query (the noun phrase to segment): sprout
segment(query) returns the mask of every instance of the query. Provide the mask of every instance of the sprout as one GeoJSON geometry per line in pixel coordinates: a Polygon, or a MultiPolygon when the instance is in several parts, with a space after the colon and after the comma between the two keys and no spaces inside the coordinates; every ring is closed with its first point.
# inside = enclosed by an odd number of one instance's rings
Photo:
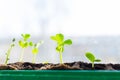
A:
{"type": "Polygon", "coordinates": [[[94,55],[90,52],[86,52],[85,57],[86,55],[86,57],[92,64],[92,68],[94,68],[94,62],[101,62],[101,60],[100,59],[96,59],[94,55]]]}
{"type": "Polygon", "coordinates": [[[21,40],[19,40],[19,45],[22,49],[22,52],[21,52],[19,61],[21,62],[23,59],[24,49],[28,47],[29,46],[29,42],[27,41],[30,37],[30,34],[21,34],[21,35],[23,39],[21,40]]]}
{"type": "Polygon", "coordinates": [[[64,45],[71,45],[72,44],[72,40],[70,39],[64,40],[64,35],[60,33],[61,34],[56,34],[55,36],[51,36],[51,39],[57,42],[57,43],[56,51],[59,53],[60,57],[60,63],[62,64],[63,63],[62,54],[64,50],[64,45]]]}
{"type": "Polygon", "coordinates": [[[50,62],[46,61],[44,62],[42,63],[44,64],[48,64],[50,62]]]}
{"type": "Polygon", "coordinates": [[[9,48],[8,49],[6,53],[6,57],[5,64],[7,64],[10,57],[10,53],[12,49],[15,45],[14,42],[15,42],[15,38],[13,38],[12,43],[11,43],[9,48]]]}
{"type": "Polygon", "coordinates": [[[39,51],[38,47],[39,49],[39,46],[44,42],[42,41],[39,42],[34,44],[33,42],[30,42],[29,45],[32,46],[32,52],[33,56],[32,61],[34,64],[36,60],[36,55],[37,55],[39,51]]]}

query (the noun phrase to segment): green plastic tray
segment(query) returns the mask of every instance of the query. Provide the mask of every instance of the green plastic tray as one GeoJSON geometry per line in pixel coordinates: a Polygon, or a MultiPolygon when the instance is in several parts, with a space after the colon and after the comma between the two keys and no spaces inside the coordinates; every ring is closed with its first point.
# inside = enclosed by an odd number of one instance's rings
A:
{"type": "Polygon", "coordinates": [[[102,70],[0,70],[0,80],[114,80],[112,79],[116,80],[120,80],[120,71],[116,71],[112,70],[114,71],[102,70]]]}

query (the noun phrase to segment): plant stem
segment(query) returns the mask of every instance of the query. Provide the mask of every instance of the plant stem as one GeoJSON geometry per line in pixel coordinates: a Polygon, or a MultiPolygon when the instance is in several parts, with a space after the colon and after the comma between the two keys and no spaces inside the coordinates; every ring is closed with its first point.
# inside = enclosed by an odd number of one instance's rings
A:
{"type": "Polygon", "coordinates": [[[60,56],[60,62],[62,65],[63,61],[62,56],[62,52],[59,52],[60,56]]]}
{"type": "Polygon", "coordinates": [[[36,59],[35,61],[36,57],[36,54],[33,54],[32,63],[35,63],[36,59]]]}
{"type": "Polygon", "coordinates": [[[22,62],[23,60],[24,49],[23,47],[21,54],[20,53],[20,57],[19,61],[22,62]]]}
{"type": "Polygon", "coordinates": [[[94,62],[92,62],[92,69],[94,69],[94,62]]]}
{"type": "Polygon", "coordinates": [[[7,64],[10,56],[10,52],[12,49],[12,47],[10,47],[7,52],[6,55],[5,65],[6,64],[7,64]]]}

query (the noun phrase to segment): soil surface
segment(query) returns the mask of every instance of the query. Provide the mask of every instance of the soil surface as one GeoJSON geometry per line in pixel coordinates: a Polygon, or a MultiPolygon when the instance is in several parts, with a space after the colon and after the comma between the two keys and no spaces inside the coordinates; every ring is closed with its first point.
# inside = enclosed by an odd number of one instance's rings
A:
{"type": "Polygon", "coordinates": [[[91,63],[79,62],[66,63],[62,64],[51,64],[53,63],[41,64],[43,63],[36,64],[28,62],[17,62],[15,63],[10,63],[6,65],[2,65],[1,63],[0,68],[0,70],[116,70],[120,70],[120,64],[95,64],[95,65],[94,69],[90,66],[92,66],[91,63]]]}

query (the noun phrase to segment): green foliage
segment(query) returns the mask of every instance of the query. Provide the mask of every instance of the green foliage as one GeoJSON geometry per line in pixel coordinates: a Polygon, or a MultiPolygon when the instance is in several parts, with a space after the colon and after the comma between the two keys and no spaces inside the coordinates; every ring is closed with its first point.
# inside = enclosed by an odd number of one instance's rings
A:
{"type": "Polygon", "coordinates": [[[8,49],[6,53],[6,57],[5,64],[7,64],[10,57],[10,53],[12,49],[15,45],[15,38],[13,38],[12,43],[11,43],[9,48],[8,49]]]}
{"type": "Polygon", "coordinates": [[[65,39],[64,44],[71,45],[72,43],[73,42],[69,39],[67,40],[66,41],[65,39]]]}
{"type": "Polygon", "coordinates": [[[71,39],[64,40],[64,38],[63,34],[56,34],[55,36],[51,36],[51,39],[56,41],[57,43],[56,51],[61,52],[65,51],[64,50],[64,45],[71,45],[72,43],[71,39]]]}
{"type": "Polygon", "coordinates": [[[19,59],[20,63],[23,59],[23,57],[24,49],[28,47],[30,43],[29,41],[28,43],[28,38],[29,40],[31,36],[29,35],[31,34],[21,34],[22,38],[23,39],[19,40],[19,46],[23,49],[20,56],[20,61],[19,59]]]}
{"type": "Polygon", "coordinates": [[[24,41],[26,41],[30,38],[30,34],[21,34],[22,38],[23,36],[24,41]]]}
{"type": "Polygon", "coordinates": [[[64,45],[71,45],[72,44],[72,40],[70,39],[64,40],[64,35],[60,33],[58,34],[54,35],[56,36],[51,36],[51,39],[57,42],[57,45],[56,50],[59,54],[60,52],[60,62],[63,63],[62,54],[64,51],[64,45]]]}
{"type": "Polygon", "coordinates": [[[92,53],[88,52],[87,51],[86,56],[90,61],[90,62],[94,62],[95,61],[95,57],[92,53]]]}
{"type": "Polygon", "coordinates": [[[38,50],[39,46],[44,42],[42,41],[41,41],[37,43],[30,42],[29,45],[32,46],[32,51],[33,57],[32,61],[34,64],[36,57],[37,53],[38,55],[39,49],[38,50]]]}
{"type": "Polygon", "coordinates": [[[29,45],[32,46],[33,46],[33,42],[29,42],[29,45]]]}
{"type": "Polygon", "coordinates": [[[94,68],[94,62],[101,62],[101,60],[100,59],[96,59],[94,55],[95,54],[93,54],[90,52],[86,52],[85,57],[86,55],[86,57],[92,64],[92,68],[94,68]]]}
{"type": "Polygon", "coordinates": [[[33,54],[37,54],[39,50],[39,48],[38,50],[39,46],[43,43],[41,40],[40,42],[33,44],[35,43],[30,42],[30,44],[33,48],[32,47],[32,52],[33,54]]]}
{"type": "Polygon", "coordinates": [[[29,42],[27,41],[30,37],[30,34],[21,34],[21,35],[23,39],[24,40],[19,40],[19,46],[21,46],[23,48],[27,48],[29,46],[29,42]]]}
{"type": "Polygon", "coordinates": [[[33,54],[37,54],[38,52],[38,48],[33,48],[32,51],[33,54]]]}

